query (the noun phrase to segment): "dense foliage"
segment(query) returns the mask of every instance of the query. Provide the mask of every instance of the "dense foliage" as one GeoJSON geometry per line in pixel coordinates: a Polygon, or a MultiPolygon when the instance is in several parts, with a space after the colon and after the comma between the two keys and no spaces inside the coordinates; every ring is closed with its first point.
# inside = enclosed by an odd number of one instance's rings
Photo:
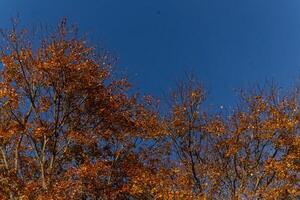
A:
{"type": "Polygon", "coordinates": [[[190,75],[185,81],[178,83],[168,100],[169,110],[159,111],[159,102],[149,96],[143,97],[128,91],[131,86],[125,78],[120,78],[113,73],[114,60],[104,52],[97,53],[96,49],[79,37],[75,29],[67,26],[64,19],[54,32],[42,35],[40,41],[36,38],[32,39],[28,31],[18,28],[14,22],[11,30],[2,32],[3,42],[0,56],[2,65],[0,83],[0,199],[146,199],[295,199],[300,198],[300,144],[299,129],[300,109],[298,89],[294,89],[286,95],[279,94],[275,87],[247,92],[241,92],[240,102],[233,111],[225,113],[207,112],[205,105],[206,94],[201,85],[190,75]]]}

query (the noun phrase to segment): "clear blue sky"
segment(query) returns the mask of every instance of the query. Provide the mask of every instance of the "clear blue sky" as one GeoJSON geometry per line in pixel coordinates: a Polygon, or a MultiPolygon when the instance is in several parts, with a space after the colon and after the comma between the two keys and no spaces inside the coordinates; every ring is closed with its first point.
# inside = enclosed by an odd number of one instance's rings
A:
{"type": "Polygon", "coordinates": [[[161,95],[163,91],[168,91],[173,85],[174,80],[183,76],[183,72],[192,69],[202,81],[209,90],[211,101],[218,105],[230,105],[236,100],[234,90],[255,83],[262,83],[267,79],[274,78],[281,85],[286,87],[292,84],[300,74],[300,0],[295,0],[0,0],[0,27],[8,27],[9,19],[19,13],[24,24],[35,25],[39,23],[45,23],[54,25],[64,16],[68,17],[69,21],[77,23],[82,32],[87,32],[93,42],[102,43],[120,58],[118,66],[129,74],[137,88],[144,93],[151,93],[157,96],[161,95]]]}

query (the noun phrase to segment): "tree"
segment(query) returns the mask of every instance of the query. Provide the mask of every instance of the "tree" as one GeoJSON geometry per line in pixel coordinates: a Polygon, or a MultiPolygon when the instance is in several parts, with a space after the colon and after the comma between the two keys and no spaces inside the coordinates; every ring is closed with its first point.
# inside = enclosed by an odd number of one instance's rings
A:
{"type": "Polygon", "coordinates": [[[131,86],[127,79],[117,75],[113,68],[115,63],[113,57],[105,52],[98,53],[96,48],[77,35],[76,28],[67,25],[65,18],[52,33],[43,32],[42,39],[31,38],[31,34],[25,29],[20,29],[18,24],[14,22],[11,30],[2,32],[4,41],[1,45],[0,57],[2,65],[0,78],[0,199],[126,199],[130,200],[141,199],[147,200],[158,199],[300,199],[300,185],[299,93],[297,89],[284,96],[274,87],[241,93],[241,102],[229,113],[208,112],[206,108],[206,92],[200,83],[192,76],[188,75],[184,81],[177,84],[168,102],[170,106],[162,115],[159,101],[150,96],[143,96],[129,91],[131,86]]]}
{"type": "Polygon", "coordinates": [[[299,157],[300,144],[299,143],[299,96],[297,91],[285,96],[280,96],[276,87],[272,87],[268,90],[254,90],[248,95],[242,94],[242,103],[236,110],[230,118],[228,122],[227,129],[222,139],[216,144],[216,151],[221,164],[224,168],[221,179],[222,181],[220,194],[226,198],[251,199],[295,199],[299,198],[299,172],[300,168],[299,157]]]}
{"type": "Polygon", "coordinates": [[[241,103],[235,108],[233,113],[224,117],[217,115],[209,115],[203,111],[203,100],[205,96],[201,85],[189,78],[186,82],[179,84],[178,89],[174,92],[171,113],[169,119],[169,130],[171,134],[172,144],[176,157],[176,163],[181,170],[181,175],[186,177],[187,182],[196,198],[206,199],[299,199],[300,173],[299,152],[300,148],[299,139],[299,94],[297,89],[286,96],[280,96],[278,89],[274,87],[241,93],[241,103]]]}
{"type": "Polygon", "coordinates": [[[22,197],[32,199],[40,198],[67,199],[81,199],[100,198],[105,199],[124,198],[133,192],[129,186],[139,170],[143,173],[155,173],[156,169],[148,166],[146,156],[156,151],[145,152],[144,146],[145,140],[151,140],[159,137],[161,131],[159,118],[149,97],[147,105],[135,95],[130,96],[125,92],[130,86],[125,78],[113,78],[111,60],[107,54],[97,55],[95,49],[82,39],[77,37],[76,30],[67,27],[66,20],[62,20],[57,29],[35,45],[30,41],[26,30],[19,30],[15,22],[10,32],[2,32],[6,43],[2,45],[1,60],[3,64],[1,75],[1,126],[0,142],[1,154],[0,194],[2,198],[18,199],[22,197]]]}

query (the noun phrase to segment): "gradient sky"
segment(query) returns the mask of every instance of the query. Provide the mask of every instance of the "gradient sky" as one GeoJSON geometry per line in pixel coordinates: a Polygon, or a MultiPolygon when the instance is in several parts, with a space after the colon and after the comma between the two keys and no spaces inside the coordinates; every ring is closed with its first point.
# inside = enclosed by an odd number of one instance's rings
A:
{"type": "Polygon", "coordinates": [[[216,105],[230,105],[237,99],[234,90],[251,84],[262,83],[267,79],[274,79],[284,87],[290,86],[299,76],[300,56],[300,0],[0,0],[0,27],[8,27],[10,23],[9,19],[19,13],[22,23],[28,25],[36,25],[43,23],[54,25],[64,16],[68,17],[69,21],[77,24],[82,32],[86,32],[92,41],[102,44],[120,58],[118,66],[129,74],[137,89],[143,93],[150,93],[160,97],[163,92],[168,92],[174,85],[174,80],[182,78],[185,71],[193,70],[209,91],[209,99],[216,105]]]}

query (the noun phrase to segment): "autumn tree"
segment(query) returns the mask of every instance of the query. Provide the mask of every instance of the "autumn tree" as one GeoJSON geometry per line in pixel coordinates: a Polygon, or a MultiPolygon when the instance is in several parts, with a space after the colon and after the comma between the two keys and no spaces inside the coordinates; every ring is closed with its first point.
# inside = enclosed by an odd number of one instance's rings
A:
{"type": "Polygon", "coordinates": [[[11,30],[2,31],[0,87],[0,199],[124,199],[132,200],[173,199],[177,200],[212,199],[300,199],[300,186],[299,90],[296,89],[283,96],[275,87],[261,89],[241,93],[241,101],[233,110],[226,113],[207,109],[207,94],[203,87],[195,77],[187,75],[185,80],[177,83],[168,100],[169,108],[161,110],[159,101],[151,96],[142,96],[133,91],[127,79],[117,74],[114,68],[115,59],[105,51],[100,51],[83,37],[79,36],[76,27],[69,26],[64,18],[52,32],[40,30],[33,34],[26,29],[21,29],[19,24],[14,20],[11,30]]]}
{"type": "Polygon", "coordinates": [[[241,101],[233,112],[225,115],[217,114],[207,114],[202,106],[205,94],[201,85],[191,78],[179,85],[173,94],[171,106],[171,113],[168,122],[171,137],[174,156],[177,161],[176,165],[189,186],[193,194],[193,198],[206,199],[299,199],[300,170],[299,155],[300,146],[299,141],[299,91],[295,90],[285,95],[280,94],[276,87],[255,90],[250,92],[241,92],[241,101]]]}
{"type": "Polygon", "coordinates": [[[299,139],[299,92],[296,90],[286,95],[281,95],[276,87],[273,86],[269,89],[257,89],[248,93],[242,92],[240,105],[235,110],[227,122],[227,129],[216,146],[216,151],[218,156],[219,164],[223,167],[221,179],[220,197],[225,198],[250,199],[296,199],[300,197],[299,188],[300,181],[299,172],[300,172],[299,153],[300,148],[299,139]]]}
{"type": "MultiPolygon", "coordinates": [[[[168,118],[168,131],[170,135],[172,147],[171,150],[173,156],[176,161],[175,165],[180,173],[184,178],[185,182],[182,189],[187,190],[192,194],[190,199],[201,199],[210,198],[217,188],[218,178],[220,174],[220,167],[215,160],[214,153],[214,145],[219,134],[223,134],[225,130],[225,125],[222,120],[218,115],[212,115],[207,112],[204,105],[206,97],[206,93],[200,82],[191,74],[187,74],[185,80],[177,82],[176,88],[171,94],[169,101],[170,111],[168,118]]],[[[175,183],[180,185],[180,182],[175,183]]]]}
{"type": "Polygon", "coordinates": [[[20,29],[15,22],[11,30],[1,32],[5,42],[2,45],[1,57],[2,67],[1,71],[0,140],[1,156],[0,177],[0,194],[2,199],[100,199],[132,198],[141,194],[133,189],[133,180],[142,173],[155,174],[158,169],[149,165],[155,154],[155,142],[162,131],[154,100],[149,97],[143,99],[135,95],[128,95],[126,91],[130,86],[126,79],[117,77],[112,73],[113,61],[109,55],[103,52],[98,54],[95,48],[79,37],[75,29],[67,25],[66,20],[62,20],[57,29],[43,37],[40,41],[30,39],[30,33],[25,29],[20,29]],[[154,151],[147,147],[150,143],[145,140],[151,140],[154,151]]]}

